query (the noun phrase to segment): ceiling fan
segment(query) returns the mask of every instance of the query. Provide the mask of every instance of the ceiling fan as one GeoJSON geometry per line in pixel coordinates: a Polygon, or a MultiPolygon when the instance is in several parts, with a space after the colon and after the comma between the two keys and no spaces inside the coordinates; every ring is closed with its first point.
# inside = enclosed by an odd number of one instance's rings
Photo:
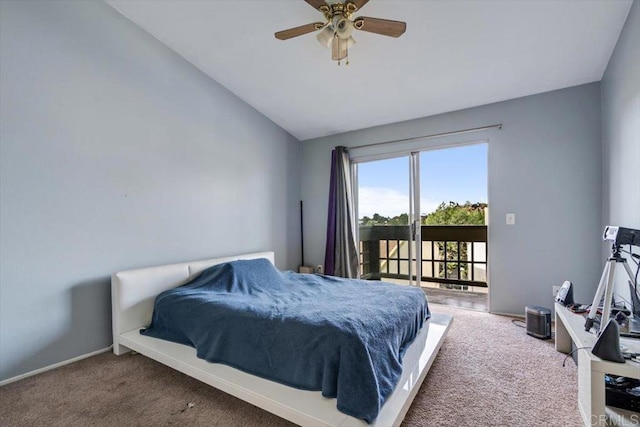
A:
{"type": "Polygon", "coordinates": [[[316,22],[281,31],[275,33],[275,37],[280,40],[285,40],[312,32],[321,30],[316,37],[324,47],[332,49],[332,60],[338,61],[339,66],[341,60],[347,58],[348,66],[348,49],[356,42],[351,35],[355,29],[397,38],[405,32],[406,28],[405,22],[366,17],[351,18],[353,14],[361,9],[370,0],[348,0],[344,3],[321,0],[303,0],[324,15],[325,22],[316,22]]]}

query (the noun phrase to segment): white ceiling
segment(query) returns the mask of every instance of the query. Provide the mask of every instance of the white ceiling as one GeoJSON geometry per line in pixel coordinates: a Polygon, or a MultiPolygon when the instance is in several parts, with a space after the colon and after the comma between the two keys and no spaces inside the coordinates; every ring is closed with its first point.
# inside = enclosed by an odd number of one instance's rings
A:
{"type": "Polygon", "coordinates": [[[338,66],[330,58],[330,51],[320,46],[313,33],[285,41],[275,39],[273,32],[320,20],[322,15],[302,0],[105,0],[112,6],[276,123],[301,140],[437,114],[600,80],[602,76],[631,6],[633,0],[558,0],[552,1],[520,0],[470,1],[448,0],[371,0],[357,15],[407,21],[407,33],[397,39],[364,32],[354,33],[357,43],[350,51],[350,66],[338,66]]]}

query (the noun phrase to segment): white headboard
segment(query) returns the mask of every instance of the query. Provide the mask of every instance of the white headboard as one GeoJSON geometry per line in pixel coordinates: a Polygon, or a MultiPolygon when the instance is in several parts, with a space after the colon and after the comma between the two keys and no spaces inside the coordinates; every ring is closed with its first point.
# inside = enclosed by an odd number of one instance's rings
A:
{"type": "Polygon", "coordinates": [[[124,271],[113,274],[111,278],[112,298],[112,323],[113,329],[114,351],[117,355],[128,350],[120,348],[118,338],[120,334],[136,329],[148,326],[151,321],[155,297],[161,292],[181,285],[207,268],[214,265],[235,260],[265,258],[274,263],[274,251],[253,253],[161,266],[124,271]]]}

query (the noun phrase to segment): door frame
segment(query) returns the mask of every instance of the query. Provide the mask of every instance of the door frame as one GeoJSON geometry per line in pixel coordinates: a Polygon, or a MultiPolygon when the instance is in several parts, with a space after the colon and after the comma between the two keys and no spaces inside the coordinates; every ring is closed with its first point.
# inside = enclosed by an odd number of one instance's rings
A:
{"type": "MultiPolygon", "coordinates": [[[[354,190],[354,205],[357,225],[359,220],[358,191],[359,190],[357,168],[357,164],[403,157],[408,157],[410,164],[409,182],[410,195],[410,224],[414,224],[412,229],[410,225],[409,258],[409,284],[420,286],[422,270],[421,253],[422,246],[420,224],[421,215],[420,208],[420,153],[429,151],[483,144],[487,144],[487,204],[491,207],[489,186],[490,170],[490,138],[475,138],[467,140],[461,140],[459,135],[454,135],[433,139],[412,141],[409,145],[397,143],[385,147],[377,146],[372,152],[370,147],[356,147],[349,149],[352,171],[352,182],[354,190]],[[412,251],[411,246],[415,241],[416,255],[416,281],[413,280],[412,271],[412,251]],[[415,176],[413,172],[418,172],[415,176]]],[[[487,258],[487,273],[488,307],[490,308],[491,298],[490,271],[489,258],[487,258]]],[[[360,242],[359,226],[356,226],[356,240],[360,242]]],[[[489,236],[489,222],[487,217],[487,228],[489,236]]],[[[487,247],[489,242],[487,238],[487,247]]]]}

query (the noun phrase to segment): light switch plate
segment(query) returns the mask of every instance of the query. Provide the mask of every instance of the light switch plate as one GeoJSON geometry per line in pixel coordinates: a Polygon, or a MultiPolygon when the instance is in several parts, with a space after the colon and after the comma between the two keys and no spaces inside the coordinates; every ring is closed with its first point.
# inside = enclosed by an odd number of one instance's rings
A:
{"type": "Polygon", "coordinates": [[[515,213],[507,213],[506,216],[506,224],[509,225],[515,225],[515,213]]]}

